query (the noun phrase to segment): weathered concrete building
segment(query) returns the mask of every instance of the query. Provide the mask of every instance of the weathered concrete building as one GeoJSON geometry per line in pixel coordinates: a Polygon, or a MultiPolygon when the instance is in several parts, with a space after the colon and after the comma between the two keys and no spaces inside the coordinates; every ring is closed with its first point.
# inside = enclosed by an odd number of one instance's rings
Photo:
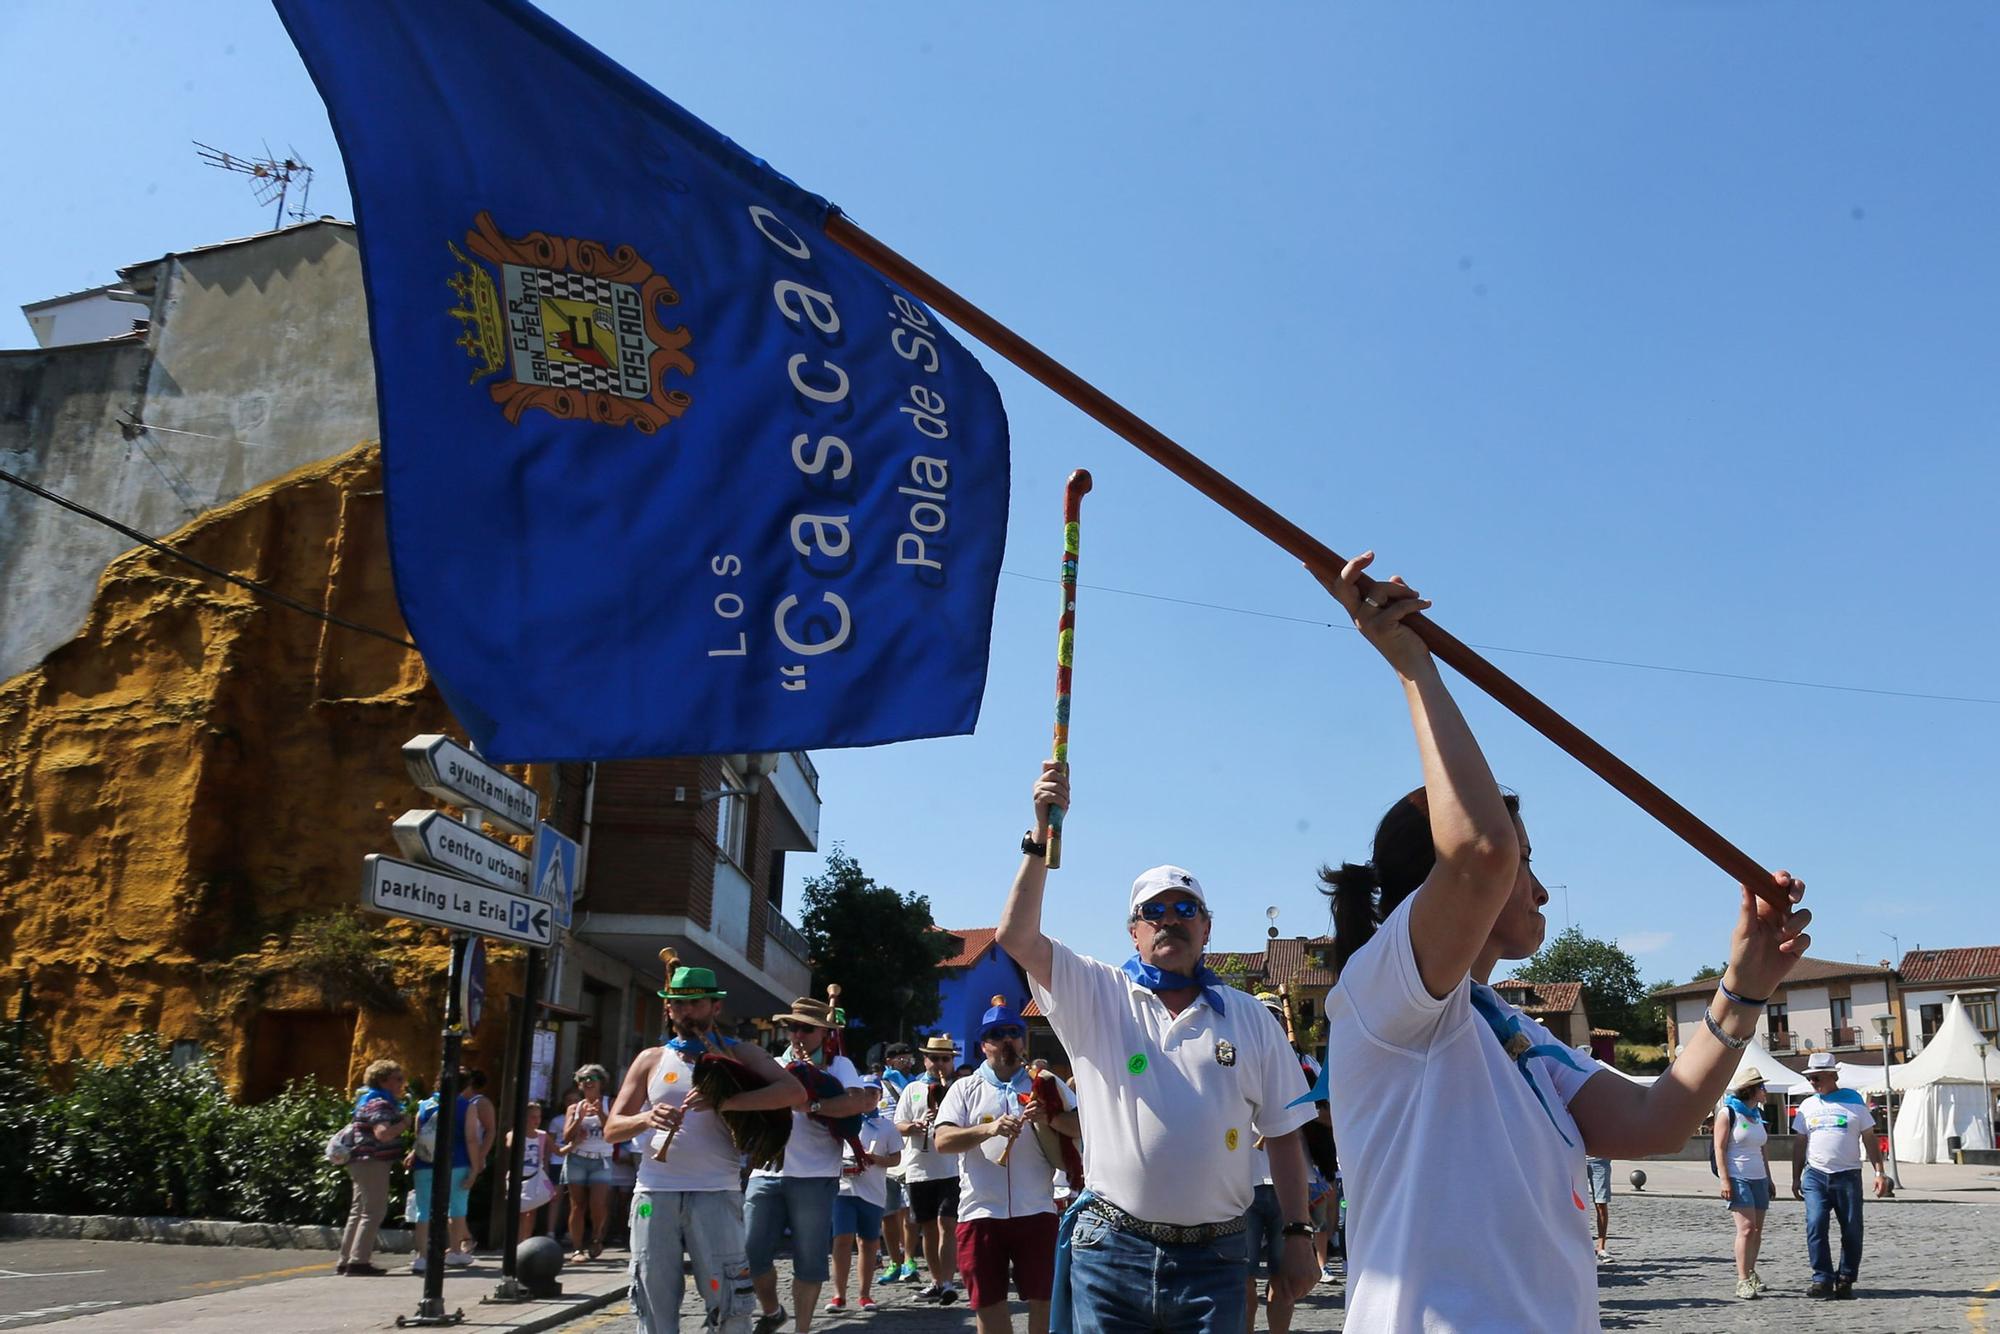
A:
{"type": "MultiPolygon", "coordinates": [[[[241,1093],[259,1097],[299,1074],[345,1083],[372,1056],[395,1053],[420,1072],[436,1064],[445,933],[356,912],[363,854],[396,851],[388,826],[406,808],[429,805],[403,773],[399,745],[418,732],[460,733],[415,651],[260,598],[13,487],[0,486],[0,986],[23,989],[59,1063],[104,1053],[134,1029],[213,1049],[241,1093]]],[[[0,352],[0,468],[329,615],[405,637],[391,582],[379,478],[374,393],[359,265],[351,226],[324,220],[128,267],[117,284],[27,308],[41,347],[0,352]]],[[[555,966],[554,1006],[537,1019],[559,1030],[558,1075],[586,1059],[620,1067],[660,1030],[660,947],[718,969],[739,1019],[772,1013],[809,989],[803,941],[781,913],[784,854],[816,846],[820,803],[810,759],[796,753],[529,767],[547,819],[584,846],[577,923],[555,966]]],[[[519,1016],[495,1001],[470,1055],[502,1075],[515,1048],[504,1035],[519,1016]]],[[[519,990],[513,954],[496,949],[489,995],[519,990]]]]}

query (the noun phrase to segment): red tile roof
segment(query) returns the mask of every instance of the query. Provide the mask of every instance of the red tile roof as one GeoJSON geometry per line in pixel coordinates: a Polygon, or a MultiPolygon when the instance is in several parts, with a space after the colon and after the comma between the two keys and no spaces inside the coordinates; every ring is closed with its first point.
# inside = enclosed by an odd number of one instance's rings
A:
{"type": "Polygon", "coordinates": [[[1493,984],[1494,989],[1505,995],[1510,990],[1526,990],[1532,999],[1530,1003],[1515,1002],[1525,1011],[1531,1013],[1569,1013],[1577,1006],[1582,986],[1579,982],[1529,982],[1521,979],[1509,978],[1493,984]]]}
{"type": "MultiPolygon", "coordinates": [[[[1892,971],[1887,965],[1869,965],[1807,957],[1798,960],[1782,987],[1846,977],[1882,977],[1890,975],[1892,971]]],[[[1663,987],[1650,993],[1654,998],[1706,994],[1714,991],[1720,979],[1716,977],[1709,977],[1669,987],[1663,987]]]]}
{"type": "Polygon", "coordinates": [[[1932,950],[1913,950],[1904,955],[1898,970],[1904,985],[1924,985],[2000,978],[2000,945],[1932,950]]]}
{"type": "Polygon", "coordinates": [[[997,926],[960,929],[933,928],[959,938],[963,942],[962,947],[956,955],[943,961],[940,966],[944,968],[965,968],[973,966],[993,944],[997,934],[997,926]]]}
{"type": "Polygon", "coordinates": [[[1020,1012],[1023,1018],[1040,1018],[1044,1017],[1032,995],[1022,1008],[1020,1012]]]}

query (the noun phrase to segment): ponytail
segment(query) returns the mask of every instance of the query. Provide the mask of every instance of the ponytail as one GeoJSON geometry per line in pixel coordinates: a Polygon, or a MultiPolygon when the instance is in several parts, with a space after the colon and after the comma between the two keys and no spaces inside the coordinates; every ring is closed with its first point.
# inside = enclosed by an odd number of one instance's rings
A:
{"type": "MultiPolygon", "coordinates": [[[[1396,801],[1384,815],[1375,832],[1370,861],[1364,865],[1344,863],[1337,869],[1324,865],[1319,872],[1322,889],[1332,900],[1335,933],[1334,966],[1336,977],[1349,958],[1371,939],[1383,921],[1410,895],[1420,887],[1436,864],[1436,849],[1432,838],[1426,789],[1419,787],[1396,801]]],[[[1518,812],[1519,797],[1509,791],[1502,796],[1510,815],[1518,812]]]]}

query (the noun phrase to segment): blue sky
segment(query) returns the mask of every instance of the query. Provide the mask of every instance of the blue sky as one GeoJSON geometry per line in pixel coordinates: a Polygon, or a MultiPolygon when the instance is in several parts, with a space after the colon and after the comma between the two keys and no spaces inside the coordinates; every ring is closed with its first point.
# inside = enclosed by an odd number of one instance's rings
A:
{"type": "MultiPolygon", "coordinates": [[[[2000,596],[1996,582],[2000,170],[1993,161],[2000,12],[1974,4],[1361,5],[728,6],[567,0],[546,8],[669,94],[1000,316],[1342,552],[1372,547],[1438,602],[1434,615],[1759,859],[1809,879],[1818,956],[1875,960],[1902,948],[2000,942],[2000,909],[1980,830],[1995,828],[2000,596]],[[1582,657],[1986,702],[1817,689],[1573,661],[1582,657]]],[[[1254,949],[1272,905],[1286,934],[1325,929],[1316,865],[1364,855],[1375,818],[1419,774],[1396,684],[1288,557],[988,352],[1014,427],[1013,521],[983,716],[975,736],[818,756],[825,833],[883,881],[928,895],[948,926],[996,920],[1049,724],[1060,487],[1071,468],[1089,466],[1073,746],[1077,804],[1048,916],[1051,931],[1098,953],[1122,953],[1124,888],[1142,867],[1173,860],[1203,876],[1218,907],[1217,945],[1254,949]]],[[[196,162],[191,139],[243,153],[293,147],[317,168],[315,211],[350,212],[325,114],[271,10],[258,3],[23,2],[0,7],[14,100],[46,128],[0,147],[16,205],[0,217],[5,341],[30,342],[18,304],[108,280],[116,266],[267,226],[243,183],[196,162]]],[[[1724,954],[1734,892],[1701,858],[1469,686],[1459,691],[1500,777],[1522,792],[1552,917],[1625,942],[1649,978],[1680,978],[1724,954]]]]}

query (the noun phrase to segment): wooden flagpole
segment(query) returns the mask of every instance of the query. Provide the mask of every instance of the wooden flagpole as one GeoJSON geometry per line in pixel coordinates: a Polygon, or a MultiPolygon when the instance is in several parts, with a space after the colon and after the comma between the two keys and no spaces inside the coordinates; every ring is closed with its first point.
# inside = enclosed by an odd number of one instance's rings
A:
{"type": "MultiPolygon", "coordinates": [[[[1328,576],[1337,576],[1346,560],[1195,455],[963,297],[836,211],[826,220],[826,236],[910,292],[1308,566],[1328,576]]],[[[1731,878],[1750,887],[1785,912],[1792,906],[1768,870],[1587,734],[1451,634],[1419,613],[1405,618],[1437,657],[1537,730],[1672,831],[1731,878]]]]}

